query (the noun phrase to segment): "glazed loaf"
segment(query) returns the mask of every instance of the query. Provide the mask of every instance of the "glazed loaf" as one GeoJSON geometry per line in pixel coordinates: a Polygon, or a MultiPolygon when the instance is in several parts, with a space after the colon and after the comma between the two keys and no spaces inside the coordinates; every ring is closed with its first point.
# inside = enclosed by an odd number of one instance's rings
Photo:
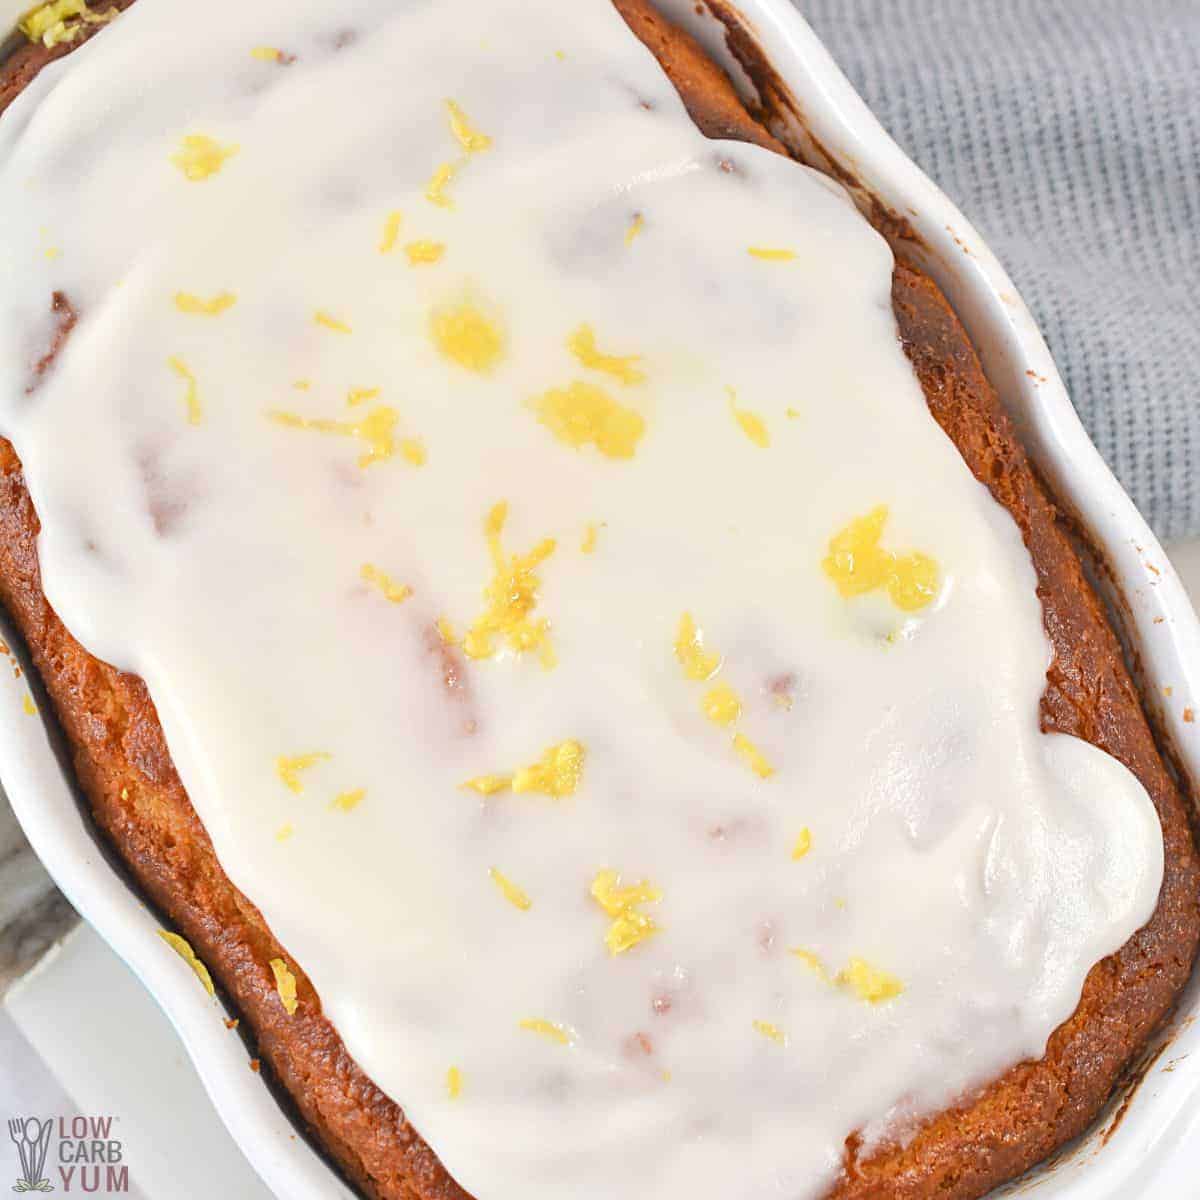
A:
{"type": "MultiPolygon", "coordinates": [[[[1017,523],[1036,572],[1046,631],[1054,651],[1041,708],[1043,729],[1079,736],[1124,763],[1147,789],[1162,822],[1166,871],[1157,908],[1150,922],[1117,953],[1092,968],[1076,1013],[1054,1033],[1042,1060],[1019,1064],[982,1091],[925,1122],[907,1142],[860,1153],[857,1133],[847,1136],[843,1173],[831,1197],[968,1200],[1017,1175],[1087,1127],[1175,1002],[1190,973],[1200,934],[1200,870],[1184,800],[1160,756],[1116,638],[1074,552],[1068,530],[1033,471],[959,321],[931,279],[901,257],[894,268],[893,303],[898,332],[932,414],[968,466],[1017,523]]],[[[314,1138],[362,1193],[385,1200],[437,1200],[465,1196],[399,1108],[351,1059],[300,964],[277,942],[257,908],[230,883],[175,771],[153,704],[142,681],[89,656],[59,620],[42,591],[37,549],[38,523],[13,446],[0,439],[0,598],[21,630],[74,752],[76,771],[99,828],[147,898],[192,945],[242,1019],[267,1072],[280,1084],[314,1138]],[[289,961],[297,982],[298,1008],[290,1015],[279,1005],[271,961],[289,961]]],[[[745,140],[784,154],[784,147],[742,104],[727,78],[684,33],[663,20],[646,0],[613,0],[630,27],[661,63],[700,128],[711,137],[745,140]]],[[[47,62],[67,50],[30,47],[11,59],[0,75],[0,108],[47,62]]],[[[468,670],[456,649],[431,636],[428,652],[449,694],[462,695],[468,670]]],[[[47,298],[57,314],[57,336],[35,361],[34,378],[50,369],[74,322],[69,295],[47,298]]]]}

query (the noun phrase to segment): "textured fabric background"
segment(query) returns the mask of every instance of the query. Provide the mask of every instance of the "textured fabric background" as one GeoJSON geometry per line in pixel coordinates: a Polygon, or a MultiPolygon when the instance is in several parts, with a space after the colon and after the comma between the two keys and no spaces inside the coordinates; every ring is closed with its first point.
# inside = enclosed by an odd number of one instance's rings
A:
{"type": "Polygon", "coordinates": [[[1200,534],[1200,0],[795,0],[885,127],[956,202],[1005,264],[1035,314],[1091,436],[1161,537],[1200,534]]]}

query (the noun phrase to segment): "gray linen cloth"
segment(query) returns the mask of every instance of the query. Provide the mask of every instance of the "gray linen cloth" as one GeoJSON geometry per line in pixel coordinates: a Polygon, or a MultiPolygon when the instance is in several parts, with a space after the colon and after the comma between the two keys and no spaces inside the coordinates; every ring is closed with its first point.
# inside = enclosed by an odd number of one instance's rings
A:
{"type": "Polygon", "coordinates": [[[794,0],[875,113],[901,145],[962,209],[1002,261],[1033,310],[1092,438],[1161,538],[1200,535],[1200,0],[794,0]]]}

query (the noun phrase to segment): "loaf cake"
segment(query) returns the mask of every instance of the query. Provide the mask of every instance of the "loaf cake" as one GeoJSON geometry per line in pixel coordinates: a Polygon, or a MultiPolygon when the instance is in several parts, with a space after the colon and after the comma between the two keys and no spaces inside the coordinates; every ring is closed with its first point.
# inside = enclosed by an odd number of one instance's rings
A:
{"type": "Polygon", "coordinates": [[[1184,799],[1159,753],[1112,628],[962,326],[930,277],[887,247],[834,183],[795,163],[708,57],[645,0],[442,0],[436,5],[214,0],[198,24],[180,0],[95,5],[55,0],[22,23],[30,39],[0,71],[0,185],[6,270],[0,372],[0,600],[28,643],[96,823],[179,950],[205,967],[314,1140],[360,1193],[389,1200],[778,1196],[968,1200],[1018,1175],[1086,1128],[1176,1002],[1200,938],[1197,856],[1184,799]]]}

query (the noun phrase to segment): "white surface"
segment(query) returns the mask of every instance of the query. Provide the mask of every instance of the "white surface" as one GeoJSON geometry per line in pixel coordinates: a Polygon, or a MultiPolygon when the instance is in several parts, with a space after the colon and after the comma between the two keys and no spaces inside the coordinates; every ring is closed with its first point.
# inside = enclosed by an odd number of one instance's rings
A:
{"type": "MultiPolygon", "coordinates": [[[[1116,561],[1134,603],[1151,685],[1157,686],[1174,677],[1177,698],[1190,695],[1197,637],[1194,618],[1167,572],[1157,578],[1143,566],[1143,551],[1154,551],[1154,541],[1112,487],[1110,476],[1089,454],[1055,387],[1053,369],[1019,302],[1004,300],[1006,281],[959,218],[920,180],[877,132],[791,12],[765,1],[753,7],[774,57],[808,100],[813,123],[829,146],[843,147],[864,165],[863,175],[882,193],[909,196],[930,230],[929,241],[936,246],[948,242],[938,231],[952,225],[971,245],[973,254],[966,266],[951,245],[934,271],[951,292],[990,361],[991,372],[1017,410],[1026,413],[1033,443],[1041,446],[1043,467],[1055,477],[1060,494],[1072,499],[1116,561]],[[1040,396],[1023,374],[1027,367],[1046,380],[1040,396]],[[1164,616],[1162,635],[1149,644],[1156,615],[1164,616]],[[812,70],[787,69],[794,53],[812,70]]],[[[96,870],[86,870],[86,848],[72,841],[61,801],[58,813],[38,813],[27,803],[21,812],[34,839],[67,888],[114,941],[155,981],[177,1020],[185,1023],[200,1060],[208,1066],[222,1056],[206,1052],[202,1010],[184,998],[182,977],[169,977],[146,952],[146,926],[132,927],[129,901],[121,902],[96,870]]],[[[1089,1196],[1142,1195],[1141,1180],[1125,1169],[1142,1161],[1139,1153],[1153,1138],[1173,1137],[1176,1131],[1159,1108],[1154,1118],[1136,1119],[1150,1108],[1153,1089],[1145,1089],[1106,1154],[1103,1180],[1091,1171],[1089,1196]]],[[[213,1066],[209,1083],[239,1115],[255,1111],[255,1099],[225,1071],[213,1066]]],[[[1159,1094],[1186,1098],[1189,1071],[1181,1063],[1159,1094]]],[[[47,781],[27,775],[21,795],[47,802],[47,781]]],[[[251,1138],[265,1165],[273,1158],[270,1138],[251,1138]]],[[[309,1172],[300,1173],[315,1190],[291,1193],[319,1196],[330,1189],[309,1172]]],[[[1056,1179],[1043,1185],[1041,1195],[1077,1194],[1056,1179]]],[[[16,722],[19,710],[9,707],[4,723],[16,722]]],[[[32,761],[37,751],[26,745],[24,752],[32,761]]],[[[1185,757],[1192,750],[1181,740],[1185,757]]]]}

